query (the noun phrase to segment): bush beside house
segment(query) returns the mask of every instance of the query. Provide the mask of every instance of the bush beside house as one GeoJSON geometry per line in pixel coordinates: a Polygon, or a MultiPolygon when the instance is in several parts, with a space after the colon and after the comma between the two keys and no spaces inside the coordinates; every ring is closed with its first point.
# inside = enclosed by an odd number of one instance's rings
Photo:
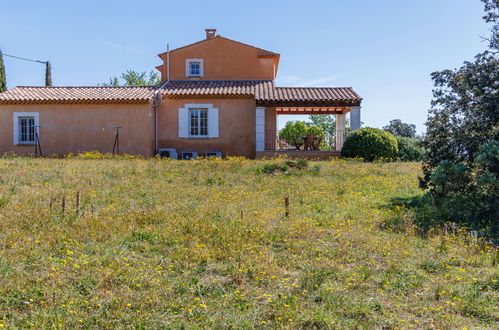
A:
{"type": "Polygon", "coordinates": [[[371,161],[382,158],[391,159],[395,158],[399,152],[397,140],[391,133],[375,128],[363,128],[358,130],[357,130],[348,135],[342,149],[342,156],[353,158],[362,158],[367,161],[371,161]]]}

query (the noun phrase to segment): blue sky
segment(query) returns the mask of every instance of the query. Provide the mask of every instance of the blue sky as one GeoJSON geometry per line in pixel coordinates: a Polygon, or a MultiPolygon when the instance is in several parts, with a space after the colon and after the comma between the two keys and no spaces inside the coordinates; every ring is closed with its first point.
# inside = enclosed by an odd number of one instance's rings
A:
{"type": "MultiPolygon", "coordinates": [[[[298,1],[290,0],[216,1],[147,1],[92,1],[22,1],[0,0],[0,20],[3,31],[0,35],[0,47],[4,53],[52,62],[54,85],[96,85],[131,68],[138,71],[151,70],[161,63],[156,54],[165,51],[167,42],[173,48],[204,39],[204,28],[216,28],[221,35],[279,53],[281,57],[277,83],[281,86],[352,86],[363,97],[362,120],[365,126],[382,127],[395,117],[416,125],[419,132],[424,131],[424,125],[431,98],[432,84],[429,73],[439,70],[459,67],[464,60],[471,60],[475,54],[484,50],[487,44],[479,37],[488,35],[488,27],[482,20],[483,6],[479,0],[377,0],[354,0],[298,1]]],[[[21,85],[42,85],[44,81],[44,66],[4,57],[9,88],[21,85]]]]}

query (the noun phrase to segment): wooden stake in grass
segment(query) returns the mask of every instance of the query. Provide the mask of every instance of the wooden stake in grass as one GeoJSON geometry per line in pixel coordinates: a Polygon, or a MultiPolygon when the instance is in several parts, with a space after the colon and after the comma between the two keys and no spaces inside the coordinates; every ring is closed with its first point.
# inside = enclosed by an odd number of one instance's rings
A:
{"type": "Polygon", "coordinates": [[[63,196],[61,206],[63,215],[65,212],[66,202],[66,198],[67,197],[63,196]]]}
{"type": "Polygon", "coordinates": [[[290,213],[290,205],[289,196],[285,196],[284,200],[285,204],[285,217],[289,217],[290,213]]]}
{"type": "Polygon", "coordinates": [[[244,219],[244,209],[241,208],[240,211],[240,220],[243,221],[244,219]]]}
{"type": "Polygon", "coordinates": [[[80,192],[78,189],[76,196],[76,205],[75,210],[76,208],[76,213],[79,214],[80,212],[80,192]]]}

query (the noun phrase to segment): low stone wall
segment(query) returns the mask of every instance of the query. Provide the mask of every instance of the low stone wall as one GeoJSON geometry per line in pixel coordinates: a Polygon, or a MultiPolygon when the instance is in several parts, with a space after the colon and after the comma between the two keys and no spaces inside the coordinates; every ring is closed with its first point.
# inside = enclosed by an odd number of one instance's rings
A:
{"type": "Polygon", "coordinates": [[[256,151],[256,159],[260,159],[265,158],[269,159],[275,157],[286,156],[290,158],[301,158],[313,160],[326,160],[337,157],[340,157],[340,152],[336,151],[321,151],[287,150],[281,150],[277,151],[256,151]]]}

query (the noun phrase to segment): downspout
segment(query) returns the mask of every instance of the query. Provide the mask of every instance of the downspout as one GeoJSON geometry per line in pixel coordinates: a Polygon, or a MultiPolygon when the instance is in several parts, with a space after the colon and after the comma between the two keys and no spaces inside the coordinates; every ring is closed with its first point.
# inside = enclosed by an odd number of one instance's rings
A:
{"type": "Polygon", "coordinates": [[[159,130],[158,126],[159,120],[159,108],[163,99],[161,91],[168,83],[170,79],[170,74],[169,51],[169,44],[167,44],[167,78],[166,82],[165,82],[157,88],[157,91],[152,102],[154,110],[155,130],[155,154],[158,154],[159,148],[159,130]]]}

